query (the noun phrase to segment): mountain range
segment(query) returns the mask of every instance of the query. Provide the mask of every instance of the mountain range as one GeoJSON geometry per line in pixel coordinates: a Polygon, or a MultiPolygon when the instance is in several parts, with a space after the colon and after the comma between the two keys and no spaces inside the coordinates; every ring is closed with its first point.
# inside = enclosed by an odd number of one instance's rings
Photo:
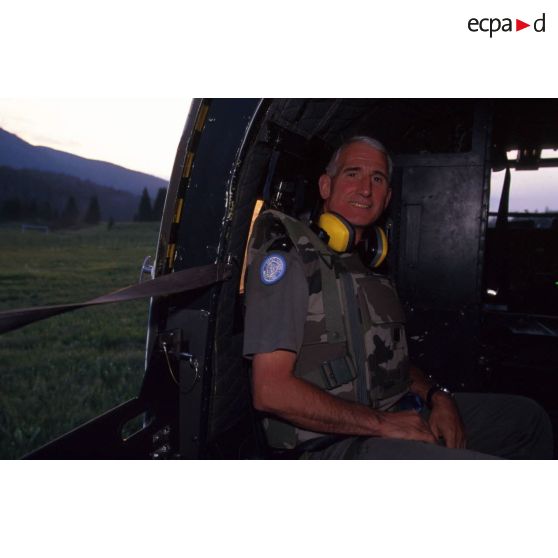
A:
{"type": "Polygon", "coordinates": [[[15,169],[33,169],[72,176],[84,181],[90,181],[96,184],[124,191],[139,196],[146,187],[152,199],[156,196],[158,189],[167,187],[169,181],[144,173],[130,170],[114,164],[85,158],[65,152],[42,146],[34,146],[21,139],[16,135],[0,128],[0,166],[6,166],[15,169]]]}

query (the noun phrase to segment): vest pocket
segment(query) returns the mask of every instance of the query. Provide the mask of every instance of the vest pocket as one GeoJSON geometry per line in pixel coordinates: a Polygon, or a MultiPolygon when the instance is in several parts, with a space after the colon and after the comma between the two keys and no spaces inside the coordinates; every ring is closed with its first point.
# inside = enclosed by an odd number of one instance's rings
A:
{"type": "Polygon", "coordinates": [[[321,363],[320,370],[325,386],[325,389],[330,390],[347,383],[350,382],[356,378],[356,374],[350,358],[345,356],[337,359],[321,363]]]}
{"type": "Polygon", "coordinates": [[[371,276],[357,279],[359,304],[364,328],[367,329],[373,324],[397,323],[404,324],[406,320],[405,315],[397,294],[394,288],[389,280],[371,276]]]}
{"type": "Polygon", "coordinates": [[[342,385],[353,381],[356,377],[356,371],[353,362],[347,353],[347,349],[345,343],[332,344],[324,343],[315,343],[317,344],[304,345],[299,354],[295,371],[295,376],[305,380],[323,389],[331,390],[342,385]]]}
{"type": "Polygon", "coordinates": [[[387,279],[376,277],[368,277],[357,280],[358,288],[358,296],[365,343],[366,361],[369,377],[369,392],[371,401],[374,406],[379,406],[381,401],[405,391],[409,385],[408,370],[408,352],[405,331],[405,316],[395,289],[387,279]]]}

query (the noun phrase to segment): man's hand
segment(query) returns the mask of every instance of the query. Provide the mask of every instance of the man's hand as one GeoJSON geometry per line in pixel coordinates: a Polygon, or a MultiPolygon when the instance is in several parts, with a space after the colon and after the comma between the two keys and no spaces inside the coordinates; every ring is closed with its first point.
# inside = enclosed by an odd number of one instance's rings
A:
{"type": "MultiPolygon", "coordinates": [[[[428,422],[432,432],[437,439],[443,438],[447,448],[465,448],[466,439],[465,435],[464,426],[462,422],[457,408],[453,399],[443,392],[438,391],[433,394],[431,401],[432,403],[432,411],[428,422]]],[[[412,392],[418,395],[425,401],[432,384],[426,381],[424,374],[415,366],[411,364],[410,369],[411,384],[410,388],[412,392]]]]}
{"type": "Polygon", "coordinates": [[[429,423],[432,433],[438,438],[443,437],[447,448],[466,448],[466,439],[464,426],[455,403],[451,397],[441,392],[436,392],[432,398],[432,411],[429,419],[429,423]]]}
{"type": "Polygon", "coordinates": [[[437,440],[428,423],[415,411],[401,411],[399,412],[382,412],[378,413],[381,429],[381,437],[421,441],[435,444],[437,440]]]}

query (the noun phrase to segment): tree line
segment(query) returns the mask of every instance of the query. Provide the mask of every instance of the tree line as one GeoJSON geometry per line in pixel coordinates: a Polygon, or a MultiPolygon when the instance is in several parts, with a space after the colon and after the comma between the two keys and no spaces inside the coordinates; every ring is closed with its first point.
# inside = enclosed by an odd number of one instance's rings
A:
{"type": "MultiPolygon", "coordinates": [[[[60,211],[48,200],[44,201],[32,199],[22,199],[16,196],[9,197],[0,202],[0,222],[25,222],[43,224],[56,228],[71,228],[81,226],[91,226],[98,225],[101,220],[101,208],[96,194],[90,197],[87,207],[82,214],[79,209],[74,196],[69,195],[64,206],[60,211]]],[[[134,220],[139,222],[150,221],[159,221],[162,215],[166,193],[166,188],[160,188],[153,204],[146,188],[144,188],[134,220]]],[[[110,216],[109,223],[114,224],[114,219],[110,216]]]]}
{"type": "Polygon", "coordinates": [[[86,210],[82,215],[80,212],[74,196],[69,196],[64,207],[61,211],[54,207],[49,201],[23,200],[18,197],[11,197],[6,199],[0,203],[0,221],[9,222],[25,222],[45,224],[58,228],[69,228],[81,225],[96,225],[100,222],[101,216],[99,202],[97,196],[91,196],[86,210]]]}

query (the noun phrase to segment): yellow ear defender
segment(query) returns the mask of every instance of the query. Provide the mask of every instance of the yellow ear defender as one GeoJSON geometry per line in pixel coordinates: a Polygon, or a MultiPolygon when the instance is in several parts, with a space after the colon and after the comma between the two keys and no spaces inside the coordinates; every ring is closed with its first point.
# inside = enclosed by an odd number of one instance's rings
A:
{"type": "MultiPolygon", "coordinates": [[[[340,253],[353,251],[355,247],[355,232],[353,226],[344,218],[340,215],[330,212],[325,212],[320,215],[318,222],[318,227],[327,236],[324,239],[332,250],[340,253]]],[[[380,266],[386,258],[388,251],[388,242],[387,237],[383,229],[377,226],[373,226],[366,234],[359,246],[365,264],[372,268],[376,268],[380,266]]]]}
{"type": "Polygon", "coordinates": [[[341,216],[337,214],[329,212],[325,212],[320,215],[318,223],[318,227],[324,231],[329,236],[328,245],[333,250],[340,253],[352,251],[354,247],[355,232],[351,224],[341,216]]]}
{"type": "Polygon", "coordinates": [[[382,228],[378,226],[374,226],[370,231],[370,235],[367,241],[369,244],[366,248],[366,253],[370,260],[366,263],[373,268],[378,268],[383,263],[387,256],[388,250],[388,242],[386,234],[382,228]]]}

